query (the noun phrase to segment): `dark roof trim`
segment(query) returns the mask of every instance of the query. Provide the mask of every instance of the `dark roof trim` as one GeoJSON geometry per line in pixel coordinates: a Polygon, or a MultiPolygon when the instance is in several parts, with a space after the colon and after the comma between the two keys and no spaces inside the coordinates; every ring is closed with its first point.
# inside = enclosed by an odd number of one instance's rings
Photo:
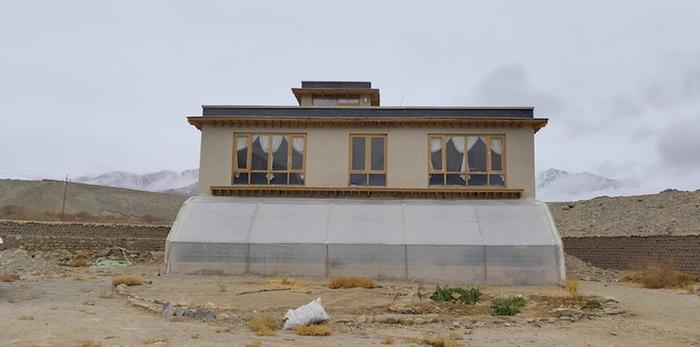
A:
{"type": "Polygon", "coordinates": [[[345,81],[301,81],[301,88],[352,88],[367,89],[371,88],[371,82],[345,81]]]}
{"type": "Polygon", "coordinates": [[[297,117],[359,117],[363,118],[382,117],[400,117],[404,118],[417,117],[434,117],[461,118],[465,117],[474,118],[534,118],[534,108],[529,106],[525,107],[351,107],[301,107],[279,106],[241,106],[203,105],[203,116],[211,116],[218,117],[231,116],[276,117],[292,118],[297,117]]]}

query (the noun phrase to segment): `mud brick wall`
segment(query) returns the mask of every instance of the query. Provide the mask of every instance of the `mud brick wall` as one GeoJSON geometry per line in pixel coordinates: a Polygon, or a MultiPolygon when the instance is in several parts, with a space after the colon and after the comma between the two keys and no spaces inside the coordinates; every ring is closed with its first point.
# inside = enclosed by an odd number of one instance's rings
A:
{"type": "Polygon", "coordinates": [[[22,247],[28,250],[42,250],[65,249],[70,251],[83,250],[91,252],[99,251],[115,246],[122,247],[129,250],[141,252],[146,251],[160,251],[164,249],[165,242],[170,226],[133,225],[123,224],[104,224],[49,222],[33,222],[0,220],[0,235],[5,243],[4,248],[13,248],[22,247]]]}
{"type": "Polygon", "coordinates": [[[649,262],[658,263],[669,263],[676,266],[679,270],[695,276],[700,276],[700,235],[688,235],[686,236],[638,236],[616,237],[568,237],[562,238],[565,252],[599,267],[626,270],[632,270],[649,262]]]}

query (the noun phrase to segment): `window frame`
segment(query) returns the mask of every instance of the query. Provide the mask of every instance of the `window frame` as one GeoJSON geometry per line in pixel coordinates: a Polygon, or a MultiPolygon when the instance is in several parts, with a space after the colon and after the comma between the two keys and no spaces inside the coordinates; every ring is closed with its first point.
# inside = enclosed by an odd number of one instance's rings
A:
{"type": "Polygon", "coordinates": [[[349,141],[348,144],[348,186],[367,187],[384,187],[388,186],[388,137],[386,133],[351,133],[348,137],[349,141]],[[384,142],[384,157],[383,170],[373,170],[371,163],[371,152],[372,146],[371,144],[372,138],[382,138],[384,142]],[[354,138],[365,138],[364,161],[364,170],[356,170],[352,169],[353,141],[354,138]],[[369,185],[369,174],[384,174],[384,185],[369,185]],[[351,176],[361,174],[365,175],[367,184],[363,185],[354,185],[353,186],[351,176]]]}
{"type": "Polygon", "coordinates": [[[428,186],[461,187],[508,188],[507,174],[506,141],[506,134],[500,133],[487,133],[483,134],[461,133],[437,133],[435,134],[428,134],[427,146],[428,156],[427,160],[428,172],[428,186]],[[451,171],[447,171],[446,145],[448,137],[464,137],[465,149],[464,157],[465,163],[463,172],[451,171]],[[487,146],[486,161],[486,171],[469,171],[468,150],[468,137],[485,137],[487,146]],[[501,170],[492,170],[492,138],[500,138],[501,142],[501,170]],[[441,170],[437,170],[433,169],[431,143],[434,138],[441,138],[441,170]],[[468,185],[469,174],[485,174],[487,177],[487,185],[468,185]],[[465,185],[447,185],[447,174],[452,174],[465,175],[465,185]],[[503,185],[491,185],[491,175],[502,175],[503,179],[503,185]],[[443,175],[442,184],[430,184],[430,175],[443,175]]]}
{"type": "Polygon", "coordinates": [[[306,133],[286,132],[234,132],[232,148],[233,152],[232,156],[233,160],[231,175],[231,184],[239,186],[306,186],[306,174],[307,150],[308,146],[306,133]],[[267,153],[267,166],[266,170],[254,169],[252,167],[253,143],[252,136],[268,136],[269,145],[271,146],[272,136],[287,136],[287,170],[273,170],[273,152],[267,153]],[[292,169],[293,155],[293,146],[292,142],[294,137],[302,137],[304,142],[304,148],[301,169],[292,169]],[[246,157],[246,168],[242,169],[238,167],[237,138],[246,137],[248,142],[246,157]],[[270,175],[275,173],[283,173],[287,174],[286,184],[270,184],[270,175]],[[251,183],[253,173],[266,173],[267,184],[255,184],[251,183]],[[248,174],[247,183],[232,183],[237,172],[248,174]],[[289,184],[293,174],[299,174],[304,175],[303,184],[289,184]]]}

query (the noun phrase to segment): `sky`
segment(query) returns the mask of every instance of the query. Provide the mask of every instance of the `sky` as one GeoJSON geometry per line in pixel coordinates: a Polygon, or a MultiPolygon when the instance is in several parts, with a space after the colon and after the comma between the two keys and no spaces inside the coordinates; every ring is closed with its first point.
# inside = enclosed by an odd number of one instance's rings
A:
{"type": "Polygon", "coordinates": [[[25,178],[62,178],[120,170],[139,173],[197,168],[200,132],[186,123],[186,115],[199,115],[203,104],[256,104],[291,105],[296,103],[290,90],[304,80],[369,80],[382,94],[382,105],[534,105],[536,116],[550,118],[549,125],[536,134],[536,171],[556,168],[574,172],[585,171],[620,180],[633,191],[654,192],[667,188],[700,189],[700,1],[435,1],[331,1],[54,1],[0,0],[0,177],[25,178]]]}

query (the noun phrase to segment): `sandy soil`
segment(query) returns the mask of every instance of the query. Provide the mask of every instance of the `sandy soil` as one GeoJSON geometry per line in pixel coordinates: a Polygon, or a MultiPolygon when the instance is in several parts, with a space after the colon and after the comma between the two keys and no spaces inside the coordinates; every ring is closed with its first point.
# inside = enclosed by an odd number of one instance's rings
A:
{"type": "Polygon", "coordinates": [[[549,310],[557,305],[556,301],[532,299],[539,297],[557,298],[565,293],[559,287],[482,287],[484,297],[478,306],[465,308],[461,305],[434,304],[428,299],[416,300],[416,292],[431,291],[433,285],[397,282],[379,282],[380,288],[368,289],[328,289],[322,279],[294,279],[294,286],[279,285],[278,279],[253,276],[214,276],[158,275],[159,264],[148,263],[110,270],[81,268],[53,275],[24,275],[20,281],[0,284],[0,346],[53,345],[69,346],[91,341],[105,346],[154,344],[180,346],[210,345],[239,346],[258,340],[264,346],[361,346],[380,345],[385,336],[396,337],[396,345],[408,345],[405,338],[455,333],[464,337],[458,342],[465,346],[611,346],[618,345],[641,346],[669,346],[700,345],[700,296],[681,291],[640,289],[612,282],[580,282],[580,294],[616,298],[619,302],[614,305],[627,313],[612,315],[604,314],[574,322],[555,319],[549,324],[549,310]],[[275,336],[258,337],[248,329],[245,320],[263,314],[282,316],[286,310],[307,302],[319,296],[331,317],[332,335],[327,337],[303,337],[287,331],[278,331],[275,336]],[[217,321],[206,322],[187,318],[168,318],[130,304],[127,296],[117,294],[110,285],[114,276],[127,274],[140,277],[151,282],[141,286],[128,288],[129,295],[200,307],[208,304],[236,315],[240,320],[233,323],[217,321]],[[360,317],[394,314],[387,309],[393,304],[415,305],[416,301],[439,318],[435,323],[416,325],[358,323],[360,317]],[[513,318],[491,317],[488,313],[489,297],[513,294],[525,295],[530,303],[523,313],[513,318]],[[242,292],[274,288],[284,290],[236,295],[242,292]]]}

